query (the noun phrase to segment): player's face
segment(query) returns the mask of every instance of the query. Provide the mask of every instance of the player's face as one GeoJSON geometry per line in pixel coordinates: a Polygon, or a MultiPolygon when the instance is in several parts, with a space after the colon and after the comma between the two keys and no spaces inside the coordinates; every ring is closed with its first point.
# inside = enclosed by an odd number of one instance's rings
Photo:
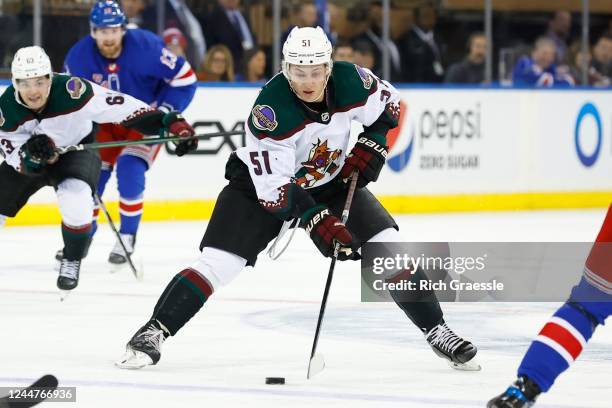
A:
{"type": "Polygon", "coordinates": [[[289,66],[289,71],[292,87],[297,96],[302,100],[306,102],[319,102],[323,100],[327,77],[327,72],[325,64],[321,64],[313,66],[293,65],[289,66]]]}
{"type": "Polygon", "coordinates": [[[121,27],[109,27],[107,28],[102,28],[94,29],[92,35],[101,54],[107,58],[118,58],[122,49],[122,38],[125,30],[121,27]]]}
{"type": "Polygon", "coordinates": [[[33,78],[17,80],[17,89],[22,100],[31,110],[37,111],[43,108],[47,102],[51,84],[51,79],[47,76],[42,76],[33,78]]]}

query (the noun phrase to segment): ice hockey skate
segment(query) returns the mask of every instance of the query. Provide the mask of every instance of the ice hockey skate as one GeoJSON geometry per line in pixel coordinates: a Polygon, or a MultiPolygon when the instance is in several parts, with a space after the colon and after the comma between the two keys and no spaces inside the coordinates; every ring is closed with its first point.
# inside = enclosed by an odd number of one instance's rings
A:
{"type": "Polygon", "coordinates": [[[57,281],[57,286],[61,292],[61,300],[63,301],[68,295],[71,291],[77,287],[79,278],[79,274],[81,265],[81,260],[70,260],[63,258],[60,263],[59,275],[57,281]]]}
{"type": "MultiPolygon", "coordinates": [[[[128,263],[127,256],[121,244],[121,242],[117,241],[114,247],[111,251],[108,258],[108,262],[114,266],[111,270],[111,272],[115,272],[115,271],[128,263]]],[[[135,239],[135,235],[120,233],[121,240],[126,249],[128,254],[131,255],[134,251],[135,239]]]]}
{"type": "Polygon", "coordinates": [[[425,335],[427,341],[437,355],[447,360],[448,364],[454,369],[466,371],[478,371],[482,368],[474,359],[478,349],[470,342],[462,338],[453,332],[445,322],[436,326],[429,331],[425,335]]]}
{"type": "Polygon", "coordinates": [[[538,385],[526,377],[522,376],[517,379],[505,392],[499,395],[488,402],[487,408],[528,408],[534,406],[536,398],[541,393],[538,385]]]}
{"type": "Polygon", "coordinates": [[[169,334],[163,329],[161,324],[155,320],[151,320],[138,330],[126,346],[126,351],[123,357],[114,363],[117,367],[125,369],[139,369],[149,365],[155,365],[160,360],[161,354],[161,347],[163,342],[169,334]]]}

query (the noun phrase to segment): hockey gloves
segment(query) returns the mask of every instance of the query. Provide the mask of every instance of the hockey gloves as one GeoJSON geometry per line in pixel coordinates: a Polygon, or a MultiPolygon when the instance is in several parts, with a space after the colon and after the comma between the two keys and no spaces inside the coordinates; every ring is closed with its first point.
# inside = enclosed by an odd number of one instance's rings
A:
{"type": "Polygon", "coordinates": [[[39,135],[34,135],[28,139],[22,148],[22,162],[28,170],[34,171],[38,171],[47,164],[52,164],[58,156],[55,144],[51,138],[43,134],[37,134],[39,135]]]}
{"type": "Polygon", "coordinates": [[[342,178],[348,179],[355,170],[358,172],[359,176],[357,184],[357,188],[362,188],[370,182],[376,181],[385,163],[387,157],[388,149],[386,142],[385,137],[375,134],[371,134],[361,133],[355,145],[346,158],[340,173],[342,178]]]}
{"type": "MultiPolygon", "coordinates": [[[[191,137],[195,135],[195,131],[183,117],[179,112],[169,112],[163,117],[162,121],[164,125],[168,130],[170,134],[182,137],[191,137]]],[[[198,139],[190,139],[185,141],[175,142],[175,152],[178,157],[182,156],[190,151],[197,149],[198,143],[198,139]]]]}
{"type": "Polygon", "coordinates": [[[321,253],[326,257],[332,257],[334,253],[334,246],[337,241],[340,245],[340,250],[338,254],[338,260],[356,260],[361,258],[356,250],[352,235],[346,227],[336,216],[332,215],[329,209],[323,205],[318,205],[304,212],[301,218],[301,224],[305,229],[321,253]]]}

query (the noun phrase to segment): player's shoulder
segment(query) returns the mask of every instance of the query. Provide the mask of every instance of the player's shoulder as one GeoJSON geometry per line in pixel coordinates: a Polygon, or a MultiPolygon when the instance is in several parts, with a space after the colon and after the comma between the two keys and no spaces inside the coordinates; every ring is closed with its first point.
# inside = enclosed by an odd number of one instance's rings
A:
{"type": "Polygon", "coordinates": [[[33,118],[31,112],[17,102],[13,85],[9,85],[0,96],[0,130],[7,132],[11,132],[16,130],[18,126],[27,120],[33,118]]]}
{"type": "Polygon", "coordinates": [[[268,137],[275,139],[284,139],[291,136],[304,127],[306,118],[303,112],[298,105],[287,80],[282,73],[279,73],[264,85],[257,98],[251,111],[247,124],[251,132],[260,139],[268,137]]]}
{"type": "Polygon", "coordinates": [[[332,70],[333,83],[337,109],[362,103],[377,90],[378,82],[374,75],[369,71],[355,64],[344,62],[334,62],[332,70]]]}
{"type": "Polygon", "coordinates": [[[93,38],[89,35],[82,38],[73,45],[69,50],[66,56],[66,60],[77,58],[79,59],[83,57],[90,56],[96,48],[95,42],[93,38]]]}
{"type": "Polygon", "coordinates": [[[93,95],[93,88],[91,83],[85,79],[80,77],[63,74],[56,74],[53,76],[48,105],[45,111],[45,116],[56,116],[73,112],[78,110],[88,102],[93,95]]]}
{"type": "Polygon", "coordinates": [[[141,51],[146,50],[157,50],[163,47],[163,42],[159,36],[152,32],[144,29],[136,28],[132,28],[126,30],[124,37],[124,41],[131,42],[135,44],[141,51]]]}

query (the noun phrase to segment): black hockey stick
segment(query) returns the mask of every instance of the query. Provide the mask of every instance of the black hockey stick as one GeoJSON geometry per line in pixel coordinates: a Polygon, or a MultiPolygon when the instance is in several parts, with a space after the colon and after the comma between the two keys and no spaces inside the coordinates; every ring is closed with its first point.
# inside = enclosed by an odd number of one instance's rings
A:
{"type": "Polygon", "coordinates": [[[160,144],[168,142],[175,142],[196,139],[204,140],[215,137],[219,137],[237,135],[241,135],[245,133],[244,130],[237,130],[235,131],[210,133],[206,134],[196,135],[189,137],[181,137],[177,136],[148,138],[136,140],[130,140],[111,142],[98,142],[66,146],[56,148],[57,152],[61,154],[73,151],[91,150],[95,150],[114,147],[120,147],[133,145],[160,144]]]}
{"type": "MultiPolygon", "coordinates": [[[[307,379],[309,379],[323,370],[325,363],[322,355],[315,355],[319,336],[326,307],[327,300],[331,286],[334,270],[340,247],[340,245],[336,242],[334,249],[334,254],[332,258],[321,304],[317,325],[314,338],[307,373],[307,379]]],[[[346,224],[348,219],[353,197],[356,187],[358,177],[358,173],[356,171],[352,173],[350,185],[348,191],[346,200],[341,219],[342,223],[346,224]]]]}
{"type": "Polygon", "coordinates": [[[110,226],[118,240],[126,256],[129,265],[132,272],[138,281],[143,280],[143,273],[138,271],[135,266],[127,249],[122,239],[120,234],[115,226],[109,213],[104,203],[96,191],[94,196],[99,205],[103,212],[110,226]]]}
{"type": "MultiPolygon", "coordinates": [[[[27,388],[19,391],[24,395],[28,396],[36,393],[37,395],[41,390],[48,391],[43,394],[49,395],[49,391],[52,391],[56,389],[58,385],[58,381],[55,376],[48,374],[40,378],[27,388]]],[[[9,398],[12,396],[10,395],[0,398],[0,408],[28,408],[36,405],[43,401],[48,397],[32,398],[27,397],[27,402],[19,398],[9,398]]]]}

